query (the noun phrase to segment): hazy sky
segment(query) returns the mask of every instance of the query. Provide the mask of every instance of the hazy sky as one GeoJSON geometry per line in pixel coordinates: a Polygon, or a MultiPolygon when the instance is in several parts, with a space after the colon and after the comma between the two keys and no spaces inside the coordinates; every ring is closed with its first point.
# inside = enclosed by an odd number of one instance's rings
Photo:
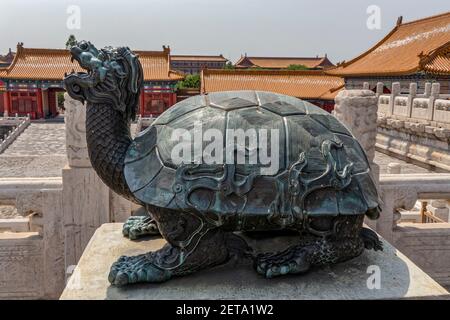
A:
{"type": "Polygon", "coordinates": [[[222,54],[234,62],[243,53],[256,56],[311,56],[327,54],[333,62],[350,59],[367,49],[386,34],[394,26],[398,16],[404,15],[404,22],[450,10],[450,1],[446,0],[281,0],[77,0],[0,0],[1,15],[0,20],[0,52],[5,53],[9,47],[14,48],[19,40],[27,47],[62,48],[71,32],[79,39],[91,40],[96,46],[115,45],[126,45],[135,49],[160,50],[163,44],[170,45],[174,54],[222,54]],[[369,15],[365,12],[371,4],[380,7],[381,29],[370,30],[366,25],[369,15]],[[69,16],[66,9],[73,4],[80,8],[80,29],[69,29],[66,24],[69,16]]]}

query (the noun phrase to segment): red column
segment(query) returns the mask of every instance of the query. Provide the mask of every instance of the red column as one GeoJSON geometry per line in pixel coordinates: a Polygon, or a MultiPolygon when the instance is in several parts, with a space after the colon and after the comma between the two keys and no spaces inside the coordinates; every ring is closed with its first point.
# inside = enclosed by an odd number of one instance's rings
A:
{"type": "Polygon", "coordinates": [[[177,95],[176,93],[172,93],[172,99],[171,106],[177,103],[177,95]]]}
{"type": "Polygon", "coordinates": [[[44,118],[43,104],[42,89],[38,88],[40,89],[37,89],[37,118],[44,118]]]}
{"type": "Polygon", "coordinates": [[[144,89],[141,90],[140,103],[140,115],[143,116],[144,116],[144,112],[145,108],[144,109],[145,103],[145,96],[144,89]]]}
{"type": "Polygon", "coordinates": [[[3,93],[4,105],[4,112],[8,115],[10,115],[11,111],[11,104],[10,93],[11,92],[7,91],[3,93]]]}

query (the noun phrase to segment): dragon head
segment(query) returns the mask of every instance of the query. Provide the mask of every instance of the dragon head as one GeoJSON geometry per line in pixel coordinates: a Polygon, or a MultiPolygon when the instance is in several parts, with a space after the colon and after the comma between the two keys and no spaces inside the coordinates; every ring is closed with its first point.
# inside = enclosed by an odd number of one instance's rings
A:
{"type": "Polygon", "coordinates": [[[64,82],[64,86],[69,95],[73,98],[83,103],[86,101],[93,104],[103,104],[108,105],[120,112],[128,119],[134,119],[139,101],[140,89],[143,79],[143,74],[142,67],[137,56],[127,47],[106,47],[99,50],[90,42],[80,41],[70,48],[70,52],[72,56],[72,63],[75,59],[86,72],[73,72],[65,75],[64,82]]]}

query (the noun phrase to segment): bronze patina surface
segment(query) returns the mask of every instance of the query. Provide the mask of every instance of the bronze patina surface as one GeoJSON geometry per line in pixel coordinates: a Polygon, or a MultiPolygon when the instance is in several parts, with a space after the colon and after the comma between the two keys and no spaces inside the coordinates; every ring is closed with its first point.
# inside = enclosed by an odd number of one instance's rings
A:
{"type": "MultiPolygon", "coordinates": [[[[133,257],[121,257],[111,268],[109,279],[112,284],[121,285],[139,282],[160,282],[223,263],[238,251],[254,258],[255,271],[269,278],[286,274],[306,272],[311,266],[341,262],[360,255],[365,248],[379,250],[382,246],[376,234],[363,226],[364,215],[375,220],[379,215],[379,201],[377,192],[364,151],[348,130],[331,115],[310,103],[291,97],[268,92],[246,91],[221,92],[193,97],[178,103],[165,112],[147,129],[132,140],[130,133],[130,122],[135,116],[142,83],[142,68],[137,57],[126,47],[97,49],[90,42],[80,42],[70,50],[72,55],[87,72],[68,74],[65,79],[66,90],[73,98],[87,103],[87,138],[89,154],[93,167],[101,178],[111,189],[146,208],[149,215],[145,217],[132,217],[124,226],[124,235],[134,239],[140,236],[161,234],[168,242],[161,250],[133,257]],[[179,129],[195,137],[200,123],[202,132],[212,129],[221,134],[218,144],[223,150],[222,161],[211,163],[196,154],[195,147],[190,150],[189,161],[175,162],[172,152],[180,141],[172,137],[179,129]],[[286,230],[298,234],[298,241],[282,252],[253,254],[251,248],[232,232],[267,233],[286,230]],[[231,130],[261,133],[271,132],[264,140],[258,135],[258,148],[254,150],[243,149],[242,159],[250,160],[252,152],[260,152],[261,147],[277,161],[276,169],[269,172],[259,156],[256,161],[238,162],[239,149],[245,141],[228,140],[231,130]],[[230,149],[235,155],[231,164],[226,157],[230,149]]],[[[207,148],[208,142],[200,141],[201,150],[207,148]]]]}

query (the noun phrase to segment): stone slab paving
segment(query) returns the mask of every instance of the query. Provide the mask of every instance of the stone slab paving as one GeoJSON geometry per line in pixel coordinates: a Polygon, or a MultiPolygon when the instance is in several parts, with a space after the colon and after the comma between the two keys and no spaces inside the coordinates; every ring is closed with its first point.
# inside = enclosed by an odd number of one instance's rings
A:
{"type": "Polygon", "coordinates": [[[66,155],[65,134],[65,123],[31,123],[29,127],[2,153],[2,156],[24,156],[29,155],[33,156],[44,155],[66,155]]]}
{"type": "Polygon", "coordinates": [[[433,173],[433,171],[419,166],[411,163],[409,163],[394,157],[380,152],[375,152],[374,162],[380,166],[380,174],[387,174],[387,167],[389,163],[395,162],[401,164],[401,174],[427,173],[433,173]]]}
{"type": "Polygon", "coordinates": [[[67,162],[66,154],[65,135],[65,123],[49,123],[43,122],[41,123],[31,123],[29,127],[0,155],[0,177],[56,177],[61,176],[61,170],[67,162]]]}

